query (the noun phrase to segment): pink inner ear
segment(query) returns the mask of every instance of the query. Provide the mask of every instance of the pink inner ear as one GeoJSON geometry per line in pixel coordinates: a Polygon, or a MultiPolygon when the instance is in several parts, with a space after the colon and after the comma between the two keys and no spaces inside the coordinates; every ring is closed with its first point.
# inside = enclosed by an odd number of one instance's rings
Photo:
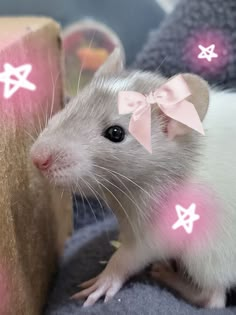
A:
{"type": "Polygon", "coordinates": [[[169,140],[173,140],[176,136],[178,136],[186,134],[190,131],[190,128],[172,119],[164,114],[162,110],[158,108],[158,116],[159,116],[163,126],[162,128],[163,134],[164,132],[167,136],[169,140]]]}
{"type": "Polygon", "coordinates": [[[170,120],[168,123],[167,127],[167,131],[168,137],[171,141],[172,140],[177,136],[183,135],[187,134],[190,130],[191,129],[187,127],[182,124],[181,124],[174,120],[170,120]]]}

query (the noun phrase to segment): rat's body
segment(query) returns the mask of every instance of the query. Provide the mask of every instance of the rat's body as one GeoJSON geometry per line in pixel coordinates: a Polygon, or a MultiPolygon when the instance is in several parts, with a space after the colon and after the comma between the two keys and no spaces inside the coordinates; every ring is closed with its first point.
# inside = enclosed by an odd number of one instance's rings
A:
{"type": "MultiPolygon", "coordinates": [[[[236,95],[220,92],[213,93],[209,112],[204,123],[206,133],[204,137],[164,118],[156,108],[152,111],[152,141],[153,151],[150,155],[128,132],[130,115],[120,116],[117,110],[117,95],[120,90],[134,90],[146,94],[154,90],[167,80],[155,74],[138,72],[123,72],[119,54],[116,52],[97,74],[91,85],[87,87],[59,113],[53,117],[34,145],[31,152],[34,162],[48,178],[58,184],[78,192],[102,197],[115,213],[120,224],[120,234],[122,245],[112,257],[102,274],[84,284],[85,290],[75,296],[88,298],[85,305],[91,305],[104,295],[106,301],[114,295],[128,278],[141,270],[147,265],[156,261],[177,258],[200,289],[197,297],[194,286],[190,291],[191,284],[186,282],[179,277],[178,281],[167,272],[165,281],[191,302],[210,307],[223,307],[225,303],[225,293],[228,288],[236,283],[236,196],[235,192],[236,172],[233,158],[236,154],[236,146],[231,139],[236,133],[236,126],[232,117],[236,117],[236,108],[234,102],[236,95]],[[191,205],[187,202],[195,202],[197,206],[196,211],[201,208],[201,222],[199,238],[194,232],[190,235],[172,229],[167,234],[169,217],[165,215],[170,209],[165,209],[171,199],[186,208],[191,205]],[[103,136],[105,129],[115,125],[122,126],[126,132],[125,140],[115,143],[103,136]],[[213,215],[213,227],[208,229],[208,219],[213,215]],[[166,137],[168,133],[174,136],[172,141],[166,137]],[[189,200],[183,199],[186,190],[189,200]],[[176,244],[176,235],[180,236],[180,241],[176,244]]],[[[208,88],[204,81],[190,75],[184,75],[193,93],[190,99],[198,109],[199,116],[203,119],[208,108],[208,88]]],[[[171,209],[170,217],[176,209],[171,209]]]]}

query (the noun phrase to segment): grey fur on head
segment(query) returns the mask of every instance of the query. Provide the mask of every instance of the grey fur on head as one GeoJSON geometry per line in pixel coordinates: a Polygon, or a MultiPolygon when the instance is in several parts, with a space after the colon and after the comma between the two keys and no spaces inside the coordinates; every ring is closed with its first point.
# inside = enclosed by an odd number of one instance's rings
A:
{"type": "MultiPolygon", "coordinates": [[[[128,132],[130,115],[118,115],[117,97],[120,90],[134,90],[144,94],[153,91],[167,80],[157,74],[145,72],[125,71],[119,49],[118,48],[98,71],[91,83],[82,90],[77,97],[71,100],[65,108],[51,119],[47,127],[41,134],[31,150],[35,155],[45,153],[57,156],[55,164],[45,175],[57,184],[69,187],[80,194],[80,188],[88,195],[93,195],[93,191],[102,190],[98,183],[110,188],[111,193],[114,189],[114,184],[122,190],[122,184],[115,174],[122,174],[148,191],[152,187],[172,185],[186,177],[194,167],[201,150],[197,135],[194,131],[180,137],[175,141],[169,140],[163,131],[164,125],[168,124],[159,111],[157,106],[152,107],[152,139],[153,153],[149,154],[128,132]],[[105,130],[112,125],[119,125],[124,128],[126,135],[125,139],[120,143],[113,143],[103,136],[105,130]]],[[[183,75],[192,88],[192,95],[190,99],[201,112],[201,107],[205,107],[202,113],[202,118],[204,118],[208,105],[208,87],[199,77],[191,75],[183,75]],[[201,87],[202,92],[198,93],[201,87]]],[[[137,188],[132,186],[131,190],[137,188]]]]}

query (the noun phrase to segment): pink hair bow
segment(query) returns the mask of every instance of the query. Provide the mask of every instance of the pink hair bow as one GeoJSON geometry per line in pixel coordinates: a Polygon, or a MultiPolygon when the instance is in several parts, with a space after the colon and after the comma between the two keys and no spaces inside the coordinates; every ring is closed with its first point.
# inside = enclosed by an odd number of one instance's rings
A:
{"type": "Polygon", "coordinates": [[[151,139],[151,104],[157,103],[160,108],[165,115],[191,128],[204,135],[204,132],[202,124],[198,114],[193,104],[185,100],[191,93],[182,75],[178,75],[164,84],[154,92],[152,92],[146,96],[138,92],[132,91],[120,91],[118,97],[118,108],[119,114],[126,114],[133,113],[129,125],[129,132],[152,154],[151,139]]]}

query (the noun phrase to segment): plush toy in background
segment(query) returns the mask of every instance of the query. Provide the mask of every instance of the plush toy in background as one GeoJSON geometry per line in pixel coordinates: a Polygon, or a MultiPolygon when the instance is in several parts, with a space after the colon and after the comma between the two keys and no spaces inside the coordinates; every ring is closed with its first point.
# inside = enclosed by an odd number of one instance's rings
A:
{"type": "Polygon", "coordinates": [[[194,1],[184,0],[180,0],[174,10],[162,24],[159,28],[150,32],[149,37],[143,48],[137,57],[133,65],[134,68],[150,71],[159,71],[164,75],[169,77],[180,72],[191,72],[200,75],[207,80],[210,84],[228,88],[236,87],[236,4],[235,0],[229,0],[225,1],[217,0],[198,0],[194,1]]]}
{"type": "Polygon", "coordinates": [[[109,28],[105,25],[92,19],[85,19],[66,28],[63,33],[63,45],[65,56],[66,91],[68,95],[76,95],[77,91],[85,86],[92,78],[97,69],[102,65],[117,45],[123,50],[122,44],[117,35],[109,28]]]}
{"type": "Polygon", "coordinates": [[[58,257],[61,253],[66,239],[71,233],[72,228],[71,197],[61,191],[48,185],[33,166],[28,158],[29,150],[34,138],[45,125],[47,119],[54,113],[61,109],[63,105],[63,90],[61,70],[61,51],[59,33],[59,27],[52,19],[27,17],[28,18],[0,18],[0,25],[0,136],[0,157],[1,161],[0,174],[0,225],[0,315],[14,315],[18,314],[31,315],[40,315],[46,300],[48,290],[58,257]]]}

